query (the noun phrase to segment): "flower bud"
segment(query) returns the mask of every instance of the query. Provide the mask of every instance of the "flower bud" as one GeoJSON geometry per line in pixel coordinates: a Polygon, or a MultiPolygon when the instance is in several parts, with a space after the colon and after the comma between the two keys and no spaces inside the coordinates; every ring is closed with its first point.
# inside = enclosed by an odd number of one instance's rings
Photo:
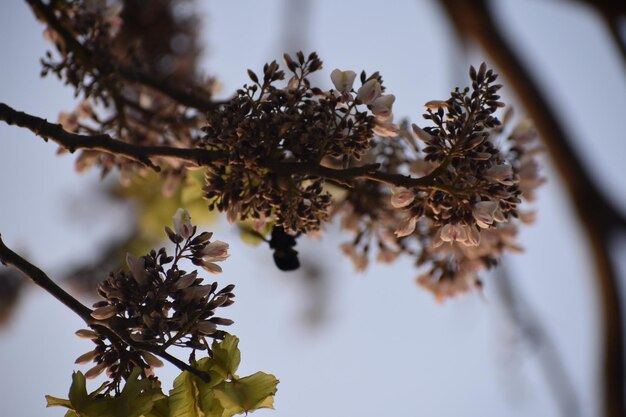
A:
{"type": "Polygon", "coordinates": [[[186,239],[190,237],[193,232],[193,228],[191,224],[191,218],[187,209],[179,208],[176,212],[173,218],[174,229],[176,233],[186,239]]]}
{"type": "Polygon", "coordinates": [[[107,306],[99,307],[92,311],[91,316],[96,319],[99,320],[104,320],[109,318],[115,316],[117,312],[117,308],[115,306],[111,305],[105,305],[107,306]]]}
{"type": "Polygon", "coordinates": [[[82,365],[86,364],[92,361],[98,354],[98,352],[94,350],[90,351],[85,353],[86,354],[81,355],[75,360],[75,364],[82,365]]]}
{"type": "Polygon", "coordinates": [[[106,365],[103,361],[103,363],[98,364],[87,371],[84,375],[86,379],[93,379],[95,378],[103,372],[106,367],[106,365]]]}
{"type": "Polygon", "coordinates": [[[210,335],[216,332],[217,330],[217,326],[215,323],[205,320],[198,322],[198,323],[196,327],[198,331],[206,335],[210,335]]]}

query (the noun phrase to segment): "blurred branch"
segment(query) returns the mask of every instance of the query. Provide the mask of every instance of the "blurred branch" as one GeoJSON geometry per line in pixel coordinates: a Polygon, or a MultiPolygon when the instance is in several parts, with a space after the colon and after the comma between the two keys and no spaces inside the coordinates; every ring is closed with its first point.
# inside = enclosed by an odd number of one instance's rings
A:
{"type": "Polygon", "coordinates": [[[620,24],[624,23],[623,20],[626,19],[626,2],[622,0],[578,0],[578,2],[583,4],[596,12],[603,19],[606,26],[617,49],[621,56],[622,64],[626,67],[626,43],[624,38],[620,32],[620,24]]]}
{"type": "Polygon", "coordinates": [[[98,327],[108,338],[117,343],[121,342],[136,349],[150,352],[161,357],[176,366],[183,371],[189,371],[202,379],[206,382],[210,381],[210,376],[206,373],[190,366],[177,358],[155,346],[135,341],[130,338],[126,321],[116,316],[106,320],[98,320],[92,317],[92,310],[84,305],[60,287],[40,269],[20,256],[5,245],[0,234],[0,262],[6,265],[12,265],[26,275],[36,284],[50,294],[75,313],[88,325],[98,327]]]}
{"type": "Polygon", "coordinates": [[[624,370],[624,348],[620,293],[617,277],[608,254],[608,242],[617,229],[626,229],[626,218],[602,195],[573,149],[565,131],[540,90],[521,61],[504,38],[497,25],[485,0],[470,0],[464,1],[440,0],[460,35],[471,38],[480,44],[491,57],[515,90],[518,97],[533,120],[552,157],[552,161],[560,173],[578,216],[588,237],[595,260],[599,290],[603,308],[604,358],[604,414],[611,417],[626,416],[624,405],[624,393],[626,388],[624,370]]]}
{"type": "Polygon", "coordinates": [[[622,64],[626,67],[626,41],[622,35],[620,31],[620,21],[619,17],[604,15],[603,17],[606,25],[615,44],[615,45],[619,52],[622,60],[622,64]]]}
{"type": "Polygon", "coordinates": [[[508,270],[501,264],[496,271],[497,279],[494,280],[494,284],[500,298],[502,307],[510,320],[521,332],[531,346],[539,348],[538,356],[544,376],[556,400],[561,411],[561,415],[565,417],[581,417],[580,407],[576,392],[562,360],[547,330],[542,326],[541,322],[519,290],[515,288],[508,270]]]}
{"type": "Polygon", "coordinates": [[[191,86],[184,88],[174,85],[165,79],[155,77],[134,67],[129,67],[109,61],[103,62],[103,59],[80,43],[55,15],[55,9],[39,0],[26,0],[36,16],[45,22],[58,33],[65,43],[66,47],[71,50],[86,68],[97,68],[101,74],[116,72],[128,82],[138,83],[151,88],[169,97],[179,103],[201,111],[211,111],[222,102],[213,101],[204,96],[197,93],[198,86],[191,86]]]}

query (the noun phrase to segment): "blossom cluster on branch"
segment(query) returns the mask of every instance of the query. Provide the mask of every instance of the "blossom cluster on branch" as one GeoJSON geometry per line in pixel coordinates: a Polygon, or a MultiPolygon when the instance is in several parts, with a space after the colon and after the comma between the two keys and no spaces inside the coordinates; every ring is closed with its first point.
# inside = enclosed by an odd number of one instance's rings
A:
{"type": "MultiPolygon", "coordinates": [[[[111,272],[108,278],[100,283],[97,291],[104,300],[96,302],[91,316],[97,320],[117,319],[129,333],[123,336],[162,352],[172,345],[192,349],[192,359],[197,350],[211,352],[205,337],[221,339],[227,334],[217,327],[232,325],[232,320],[215,316],[216,309],[226,307],[234,303],[233,285],[228,285],[218,290],[218,283],[203,284],[203,280],[196,271],[187,272],[180,267],[179,263],[186,259],[212,273],[220,273],[221,269],[216,263],[228,258],[228,244],[221,241],[210,241],[213,233],[205,232],[197,234],[187,211],[180,208],[174,217],[174,230],[166,227],[167,236],[175,246],[173,255],[169,256],[165,248],[150,252],[142,257],[127,254],[127,270],[111,272]]],[[[94,349],[80,356],[75,363],[82,364],[93,361],[97,364],[85,374],[86,378],[96,377],[105,370],[111,381],[109,389],[118,389],[120,381],[128,378],[135,367],[139,367],[148,375],[153,375],[152,368],[162,366],[162,362],[148,351],[120,345],[120,341],[111,338],[94,326],[93,330],[83,329],[75,333],[81,337],[90,339],[97,345],[94,349]]]]}
{"type": "Polygon", "coordinates": [[[400,254],[413,257],[418,268],[418,283],[441,300],[481,286],[479,272],[495,265],[503,250],[520,250],[515,239],[520,222],[532,222],[533,213],[520,209],[521,202],[534,198],[534,189],[542,183],[536,158],[539,149],[532,126],[525,122],[512,129],[502,124],[496,114],[503,105],[498,94],[497,75],[484,64],[470,70],[471,87],[455,89],[448,100],[427,102],[424,117],[430,125],[422,127],[403,121],[396,125],[392,108],[396,96],[387,93],[380,73],[357,75],[355,71],[335,69],[330,76],[334,88],[327,89],[311,84],[310,75],[324,67],[316,53],[284,56],[285,70],[275,61],[265,65],[261,74],[248,70],[250,81],[222,103],[210,100],[215,82],[203,82],[194,66],[198,51],[189,22],[172,12],[178,1],[160,0],[161,40],[179,48],[155,51],[147,34],[132,30],[148,19],[132,3],[116,9],[114,3],[73,1],[47,5],[39,0],[28,1],[47,26],[48,37],[56,42],[59,59],[50,54],[44,61],[44,72],[53,72],[73,86],[83,100],[75,112],[60,115],[64,132],[15,111],[3,120],[29,128],[69,150],[83,149],[76,162],[79,170],[98,165],[104,174],[117,166],[123,184],[151,168],[158,170],[164,178],[163,194],[169,195],[186,186],[190,169],[203,169],[205,177],[203,188],[208,208],[226,212],[230,221],[252,221],[254,232],[276,250],[278,241],[290,242],[278,264],[283,270],[298,267],[295,238],[322,233],[325,224],[338,217],[343,229],[353,236],[341,248],[359,270],[364,269],[373,255],[381,262],[393,262],[400,254]]]}

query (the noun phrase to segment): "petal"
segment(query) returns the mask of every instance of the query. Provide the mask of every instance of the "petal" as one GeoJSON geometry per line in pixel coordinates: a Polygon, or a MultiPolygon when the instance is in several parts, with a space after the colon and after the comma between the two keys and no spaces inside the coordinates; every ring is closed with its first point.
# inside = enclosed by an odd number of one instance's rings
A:
{"type": "Polygon", "coordinates": [[[394,208],[401,208],[409,206],[413,202],[415,198],[415,192],[411,189],[407,189],[403,187],[395,187],[392,189],[391,204],[394,208]]]}
{"type": "Polygon", "coordinates": [[[381,93],[381,87],[379,81],[376,79],[370,79],[359,88],[356,99],[360,101],[363,104],[369,104],[373,102],[381,93]]]}
{"type": "Polygon", "coordinates": [[[117,308],[115,306],[111,305],[105,305],[107,306],[99,307],[92,311],[91,316],[96,319],[99,320],[104,320],[109,318],[115,316],[117,312],[117,308]]]}
{"type": "Polygon", "coordinates": [[[410,216],[401,221],[395,233],[398,238],[407,236],[413,233],[415,230],[417,222],[417,217],[413,216],[410,216]]]}

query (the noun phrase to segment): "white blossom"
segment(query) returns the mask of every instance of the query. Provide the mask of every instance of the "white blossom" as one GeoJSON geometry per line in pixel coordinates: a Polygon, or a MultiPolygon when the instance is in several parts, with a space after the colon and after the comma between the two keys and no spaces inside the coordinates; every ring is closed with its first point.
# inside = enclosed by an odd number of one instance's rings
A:
{"type": "Polygon", "coordinates": [[[364,104],[371,104],[374,100],[380,96],[382,92],[380,82],[376,79],[371,79],[363,84],[359,89],[356,96],[357,100],[364,104]]]}
{"type": "Polygon", "coordinates": [[[334,69],[331,74],[331,79],[335,87],[339,92],[344,93],[349,93],[352,89],[353,84],[356,77],[356,73],[350,70],[342,71],[338,69],[334,69]]]}

